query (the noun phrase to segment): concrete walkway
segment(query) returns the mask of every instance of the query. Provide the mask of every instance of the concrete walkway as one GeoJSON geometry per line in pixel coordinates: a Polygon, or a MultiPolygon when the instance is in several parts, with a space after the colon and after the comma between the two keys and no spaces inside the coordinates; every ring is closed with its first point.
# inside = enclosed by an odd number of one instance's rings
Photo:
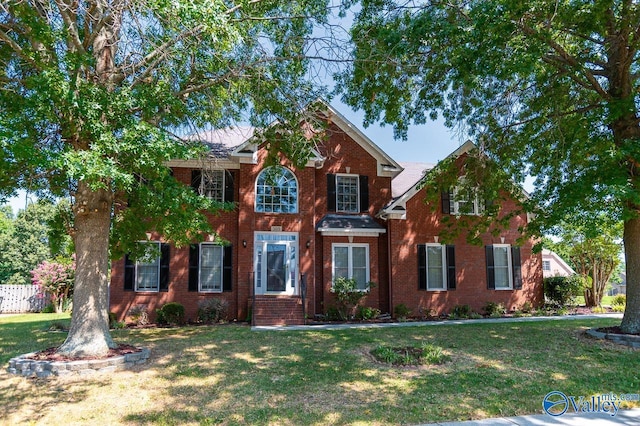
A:
{"type": "Polygon", "coordinates": [[[522,416],[505,418],[498,418],[458,422],[447,422],[424,424],[421,426],[526,426],[558,425],[569,426],[589,426],[640,425],[640,408],[635,409],[621,410],[614,416],[604,413],[567,413],[561,416],[555,417],[546,414],[522,416]]]}
{"type": "Polygon", "coordinates": [[[556,316],[532,317],[485,318],[479,319],[431,321],[413,322],[368,323],[351,323],[329,324],[307,325],[277,326],[256,326],[252,327],[252,331],[271,331],[322,330],[338,330],[343,329],[366,328],[404,327],[427,326],[457,325],[476,324],[485,324],[509,322],[515,323],[522,322],[556,321],[569,320],[584,320],[608,318],[621,319],[623,314],[621,313],[609,313],[605,314],[573,315],[556,316]]]}

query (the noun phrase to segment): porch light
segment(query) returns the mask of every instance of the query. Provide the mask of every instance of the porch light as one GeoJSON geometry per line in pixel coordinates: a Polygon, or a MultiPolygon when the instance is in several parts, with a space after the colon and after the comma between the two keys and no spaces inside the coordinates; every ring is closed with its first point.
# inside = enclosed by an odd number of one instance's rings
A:
{"type": "Polygon", "coordinates": [[[247,246],[247,242],[248,241],[244,240],[242,242],[243,247],[246,248],[247,246]]]}
{"type": "Polygon", "coordinates": [[[306,243],[306,248],[309,249],[311,245],[311,240],[308,240],[306,243]]]}

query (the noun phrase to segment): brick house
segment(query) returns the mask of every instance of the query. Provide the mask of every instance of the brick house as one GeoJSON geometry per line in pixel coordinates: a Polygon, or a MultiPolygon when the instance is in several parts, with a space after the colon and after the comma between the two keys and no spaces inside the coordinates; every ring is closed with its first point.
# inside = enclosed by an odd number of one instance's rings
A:
{"type": "MultiPolygon", "coordinates": [[[[199,302],[212,297],[228,300],[231,317],[243,321],[251,313],[255,324],[299,324],[334,305],[331,287],[335,277],[344,276],[355,279],[365,289],[370,281],[376,283],[362,304],[392,313],[397,304],[405,304],[415,316],[428,311],[435,314],[448,313],[456,305],[468,304],[479,313],[488,300],[502,303],[511,310],[528,301],[535,306],[543,301],[541,257],[532,252],[532,241],[517,246],[518,228],[528,220],[525,214],[512,218],[510,229],[497,236],[483,235],[483,246],[469,245],[463,236],[447,246],[438,240],[443,215],[459,215],[460,201],[455,202],[444,193],[441,200],[442,208],[432,209],[424,202],[427,189],[417,186],[430,166],[416,163],[398,164],[337,111],[325,104],[328,127],[328,138],[302,169],[295,168],[284,158],[280,166],[264,167],[266,154],[263,146],[252,140],[253,129],[239,128],[210,132],[203,138],[212,151],[209,160],[171,161],[174,177],[203,194],[218,200],[237,203],[235,210],[209,216],[217,235],[189,247],[176,248],[162,242],[161,236],[151,234],[149,244],[159,244],[162,254],[156,259],[134,262],[126,258],[113,263],[110,290],[110,308],[122,320],[133,305],[146,305],[150,313],[171,300],[185,305],[187,319],[195,320],[199,302]]],[[[469,141],[450,155],[461,162],[473,146],[469,141]]],[[[516,199],[501,205],[503,212],[515,208],[516,199]]]]}

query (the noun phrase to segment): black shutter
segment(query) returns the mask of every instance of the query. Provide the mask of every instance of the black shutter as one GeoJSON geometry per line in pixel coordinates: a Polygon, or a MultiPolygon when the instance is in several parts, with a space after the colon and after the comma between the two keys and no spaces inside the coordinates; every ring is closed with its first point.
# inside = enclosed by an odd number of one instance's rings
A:
{"type": "Polygon", "coordinates": [[[359,176],[360,204],[360,212],[368,212],[369,208],[369,193],[368,176],[362,175],[359,176]]]}
{"type": "Polygon", "coordinates": [[[159,290],[164,292],[168,291],[169,283],[169,274],[170,252],[170,245],[166,243],[162,243],[161,246],[160,269],[159,290]]]}
{"type": "Polygon", "coordinates": [[[224,200],[226,202],[234,202],[234,185],[235,173],[231,171],[225,171],[225,177],[224,200]]]}
{"type": "Polygon", "coordinates": [[[494,259],[493,246],[485,246],[486,258],[487,280],[487,289],[495,289],[495,280],[494,259]]]}
{"type": "Polygon", "coordinates": [[[188,287],[188,291],[193,292],[197,292],[199,288],[199,266],[200,248],[199,244],[191,244],[189,250],[189,266],[188,287]]]}
{"type": "Polygon", "coordinates": [[[135,271],[135,263],[130,259],[128,254],[126,254],[124,260],[125,263],[124,268],[124,291],[134,291],[135,271]]]}
{"type": "Polygon", "coordinates": [[[441,201],[442,213],[445,214],[450,214],[451,212],[450,206],[451,196],[451,192],[449,191],[443,191],[441,194],[441,201]]]}
{"type": "Polygon", "coordinates": [[[229,246],[224,246],[223,251],[223,292],[232,292],[232,268],[233,248],[230,244],[229,246]]]}
{"type": "Polygon", "coordinates": [[[522,281],[521,260],[520,247],[511,247],[512,265],[513,283],[514,289],[522,289],[522,281]]]}
{"type": "Polygon", "coordinates": [[[327,174],[327,210],[331,212],[336,212],[336,174],[327,174]]]}
{"type": "Polygon", "coordinates": [[[452,245],[447,245],[446,248],[447,275],[447,288],[450,290],[456,290],[456,280],[455,257],[455,247],[452,245]]]}
{"type": "Polygon", "coordinates": [[[427,274],[426,251],[426,244],[420,244],[417,246],[418,262],[418,275],[419,279],[418,284],[419,282],[418,290],[427,290],[427,274]]]}
{"type": "Polygon", "coordinates": [[[195,192],[199,194],[200,193],[200,189],[202,177],[202,171],[197,169],[196,170],[192,170],[191,185],[195,192]]]}

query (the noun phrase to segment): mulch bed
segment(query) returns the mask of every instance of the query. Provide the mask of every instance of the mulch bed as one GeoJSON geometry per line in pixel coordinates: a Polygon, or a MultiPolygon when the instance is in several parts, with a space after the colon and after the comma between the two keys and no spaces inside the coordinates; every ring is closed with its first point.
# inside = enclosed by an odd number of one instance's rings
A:
{"type": "Polygon", "coordinates": [[[28,359],[43,361],[57,361],[62,362],[84,360],[106,359],[133,353],[140,352],[142,349],[136,347],[131,345],[121,344],[116,348],[109,349],[107,355],[99,357],[95,356],[79,357],[73,357],[67,356],[57,353],[58,348],[56,347],[49,348],[26,357],[28,359]]]}
{"type": "Polygon", "coordinates": [[[612,326],[610,327],[604,327],[596,329],[599,332],[613,334],[627,335],[631,335],[640,336],[640,333],[624,333],[619,326],[612,326]]]}

